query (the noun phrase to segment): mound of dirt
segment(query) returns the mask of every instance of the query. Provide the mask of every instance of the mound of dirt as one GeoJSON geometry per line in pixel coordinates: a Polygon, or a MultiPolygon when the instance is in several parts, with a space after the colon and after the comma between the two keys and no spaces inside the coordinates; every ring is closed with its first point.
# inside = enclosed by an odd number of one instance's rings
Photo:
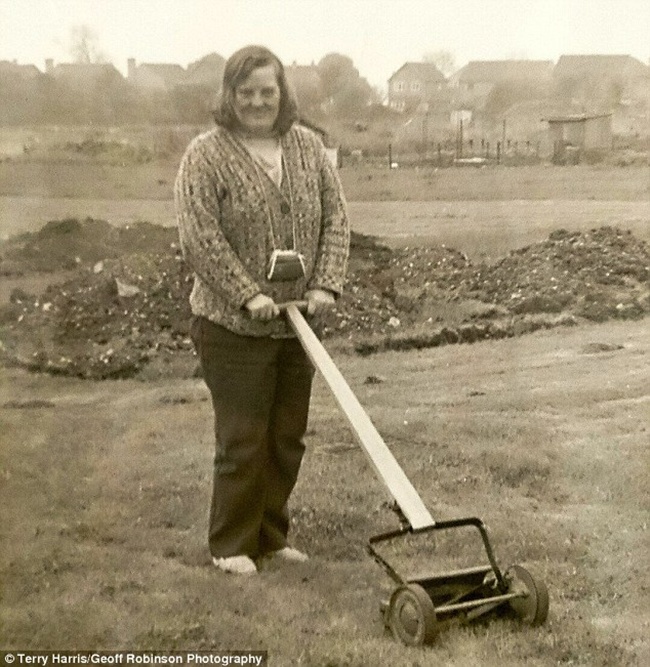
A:
{"type": "Polygon", "coordinates": [[[650,254],[648,244],[635,238],[630,232],[607,226],[583,233],[560,230],[553,232],[546,241],[517,250],[490,266],[482,266],[460,277],[458,288],[464,295],[505,307],[511,314],[571,312],[591,320],[603,320],[612,317],[639,317],[648,311],[648,285],[650,281],[650,254]]]}
{"type": "Polygon", "coordinates": [[[23,275],[30,272],[51,272],[73,268],[107,259],[120,257],[127,253],[164,252],[176,237],[176,231],[146,222],[142,222],[122,227],[114,227],[106,221],[88,218],[82,221],[74,218],[57,221],[50,221],[36,233],[27,233],[11,238],[0,245],[0,276],[23,275]]]}
{"type": "Polygon", "coordinates": [[[10,305],[3,310],[2,322],[11,321],[5,349],[14,351],[12,357],[31,369],[90,378],[116,378],[133,376],[156,355],[192,349],[188,334],[190,315],[188,302],[192,279],[173,244],[169,244],[167,253],[137,253],[114,259],[103,260],[90,267],[81,268],[71,280],[50,287],[37,299],[23,293],[13,293],[10,305]]]}
{"type": "MultiPolygon", "coordinates": [[[[640,317],[650,312],[650,248],[627,231],[605,227],[585,233],[556,231],[544,242],[517,250],[491,265],[473,265],[463,253],[442,246],[390,249],[374,238],[353,233],[348,286],[337,307],[324,321],[324,336],[346,337],[362,354],[382,349],[407,349],[517,335],[543,327],[573,324],[582,319],[595,320],[640,317]]],[[[180,255],[176,230],[143,223],[118,229],[101,220],[74,220],[52,221],[36,234],[24,234],[1,245],[0,273],[12,275],[77,267],[70,280],[50,287],[38,297],[15,289],[9,305],[0,311],[3,357],[32,369],[89,378],[129,377],[138,373],[151,359],[193,349],[188,335],[191,276],[180,255]]]]}

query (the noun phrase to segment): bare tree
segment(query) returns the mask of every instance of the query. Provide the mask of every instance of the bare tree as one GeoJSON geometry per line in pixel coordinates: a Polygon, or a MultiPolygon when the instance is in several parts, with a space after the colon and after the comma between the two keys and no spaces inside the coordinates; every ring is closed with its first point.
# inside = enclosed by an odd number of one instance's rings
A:
{"type": "Polygon", "coordinates": [[[453,53],[447,50],[439,50],[437,51],[428,53],[423,56],[423,62],[434,63],[435,65],[445,77],[449,76],[456,70],[455,57],[453,53]]]}
{"type": "Polygon", "coordinates": [[[71,29],[70,44],[70,53],[75,63],[102,63],[106,62],[106,57],[99,47],[98,35],[88,26],[84,24],[75,26],[71,29]]]}

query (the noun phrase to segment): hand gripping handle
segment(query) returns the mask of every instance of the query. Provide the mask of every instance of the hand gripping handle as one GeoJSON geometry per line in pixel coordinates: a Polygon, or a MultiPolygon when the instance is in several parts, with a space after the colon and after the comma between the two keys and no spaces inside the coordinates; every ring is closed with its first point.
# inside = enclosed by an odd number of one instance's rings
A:
{"type": "Polygon", "coordinates": [[[276,304],[279,309],[281,314],[286,314],[289,307],[294,306],[302,313],[307,313],[308,303],[306,300],[295,300],[297,301],[292,301],[276,304]]]}

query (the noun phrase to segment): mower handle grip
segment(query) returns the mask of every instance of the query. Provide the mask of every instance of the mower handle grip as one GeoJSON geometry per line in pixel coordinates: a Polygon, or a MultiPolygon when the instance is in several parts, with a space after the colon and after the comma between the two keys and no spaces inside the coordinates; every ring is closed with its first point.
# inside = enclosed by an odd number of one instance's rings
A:
{"type": "Polygon", "coordinates": [[[293,306],[297,308],[302,314],[307,313],[308,301],[304,300],[295,300],[297,301],[292,301],[280,303],[276,304],[279,309],[281,314],[285,314],[289,306],[293,306]]]}

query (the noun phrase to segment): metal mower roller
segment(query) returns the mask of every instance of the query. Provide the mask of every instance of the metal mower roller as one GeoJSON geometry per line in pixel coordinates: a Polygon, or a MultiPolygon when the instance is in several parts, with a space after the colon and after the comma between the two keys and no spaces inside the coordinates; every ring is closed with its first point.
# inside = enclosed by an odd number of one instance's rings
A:
{"type": "Polygon", "coordinates": [[[421,645],[433,642],[442,624],[452,620],[471,622],[498,611],[509,611],[526,624],[537,627],[547,620],[549,601],[547,587],[519,565],[513,565],[504,572],[498,566],[485,525],[480,518],[472,517],[441,521],[434,520],[331,358],[301,314],[306,308],[306,302],[290,302],[280,307],[315,367],[319,370],[349,422],[363,450],[394,501],[394,508],[400,517],[402,528],[373,537],[369,540],[368,551],[397,585],[390,596],[381,606],[384,622],[396,639],[407,645],[421,645]],[[408,578],[401,575],[378,550],[378,545],[409,536],[464,527],[475,528],[480,534],[487,562],[478,566],[408,578]]]}

